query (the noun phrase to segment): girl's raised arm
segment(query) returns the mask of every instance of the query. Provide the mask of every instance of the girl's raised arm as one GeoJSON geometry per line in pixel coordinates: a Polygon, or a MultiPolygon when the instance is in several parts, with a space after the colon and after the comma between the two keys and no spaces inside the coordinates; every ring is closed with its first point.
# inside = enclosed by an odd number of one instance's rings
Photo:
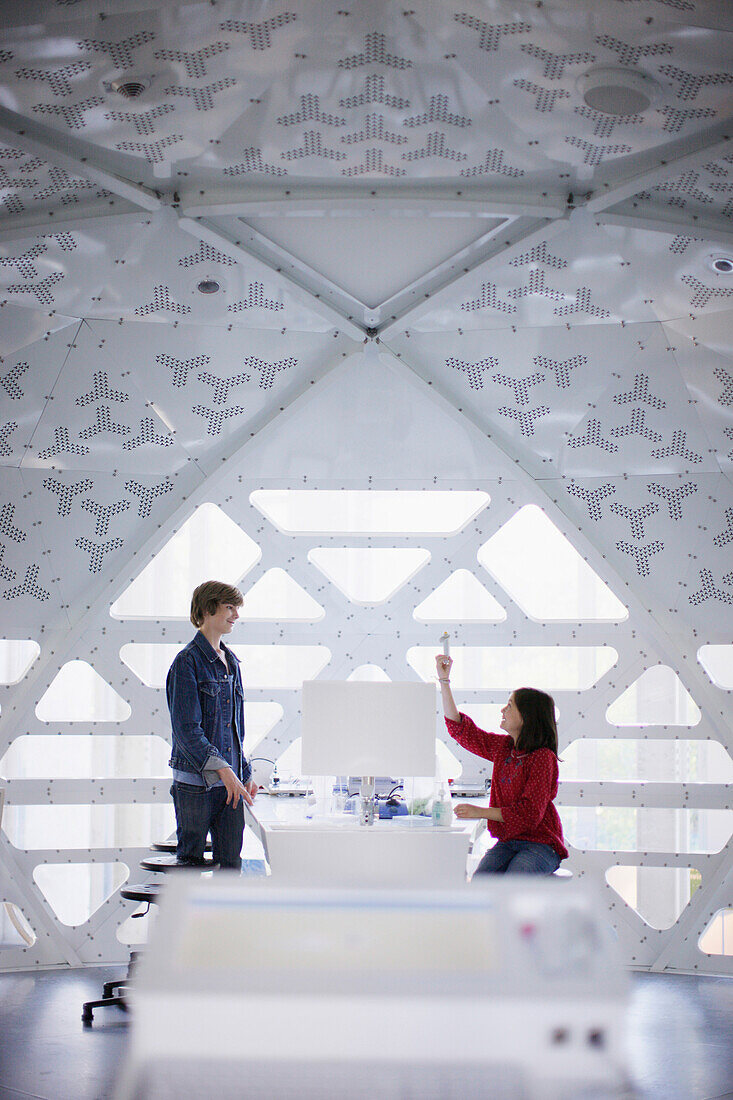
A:
{"type": "Polygon", "coordinates": [[[440,654],[435,657],[438,679],[440,684],[442,704],[445,718],[455,722],[461,722],[461,717],[455,703],[450,685],[450,672],[453,662],[451,657],[444,654],[440,654]]]}

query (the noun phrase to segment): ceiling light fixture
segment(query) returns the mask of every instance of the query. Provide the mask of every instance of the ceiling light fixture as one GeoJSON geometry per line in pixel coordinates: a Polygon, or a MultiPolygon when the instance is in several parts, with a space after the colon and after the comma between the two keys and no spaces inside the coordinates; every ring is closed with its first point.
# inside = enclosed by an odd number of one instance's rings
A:
{"type": "Polygon", "coordinates": [[[645,112],[658,98],[661,90],[657,82],[645,74],[620,68],[605,67],[593,70],[579,77],[576,86],[587,106],[601,113],[617,117],[627,117],[645,112]]]}
{"type": "Polygon", "coordinates": [[[727,275],[733,274],[733,257],[728,255],[717,254],[710,257],[710,265],[716,274],[727,275]]]}
{"type": "Polygon", "coordinates": [[[197,284],[197,290],[202,294],[208,295],[218,293],[221,288],[221,284],[216,279],[210,278],[200,280],[197,284]]]}

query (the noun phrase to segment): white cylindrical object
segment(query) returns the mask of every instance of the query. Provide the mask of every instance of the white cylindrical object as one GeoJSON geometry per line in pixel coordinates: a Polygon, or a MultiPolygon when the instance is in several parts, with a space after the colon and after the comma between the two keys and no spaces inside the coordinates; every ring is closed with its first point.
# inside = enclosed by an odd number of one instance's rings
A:
{"type": "Polygon", "coordinates": [[[443,654],[446,658],[450,656],[450,635],[445,631],[441,636],[441,640],[443,648],[443,654]]]}

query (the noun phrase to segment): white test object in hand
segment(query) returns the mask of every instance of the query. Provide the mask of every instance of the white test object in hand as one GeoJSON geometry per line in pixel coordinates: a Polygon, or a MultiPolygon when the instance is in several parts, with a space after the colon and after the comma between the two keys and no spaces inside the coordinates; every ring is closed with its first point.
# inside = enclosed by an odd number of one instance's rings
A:
{"type": "Polygon", "coordinates": [[[450,636],[448,632],[444,632],[441,636],[440,640],[442,643],[443,650],[443,654],[446,658],[450,656],[450,636]]]}

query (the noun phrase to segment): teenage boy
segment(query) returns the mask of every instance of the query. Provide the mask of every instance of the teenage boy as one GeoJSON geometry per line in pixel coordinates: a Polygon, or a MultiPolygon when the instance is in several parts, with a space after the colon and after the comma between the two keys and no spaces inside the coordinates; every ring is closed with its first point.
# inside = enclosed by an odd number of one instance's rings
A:
{"type": "Polygon", "coordinates": [[[173,772],[172,794],[177,822],[177,863],[193,866],[203,866],[206,837],[211,832],[214,863],[223,868],[240,870],[244,822],[243,801],[252,804],[257,788],[242,749],[244,735],[243,690],[238,658],[222,643],[222,636],[230,633],[238,619],[243,599],[237,587],[209,580],[193,590],[190,619],[198,631],[190,643],[176,656],[167,675],[166,690],[172,725],[172,754],[169,762],[173,772]]]}

